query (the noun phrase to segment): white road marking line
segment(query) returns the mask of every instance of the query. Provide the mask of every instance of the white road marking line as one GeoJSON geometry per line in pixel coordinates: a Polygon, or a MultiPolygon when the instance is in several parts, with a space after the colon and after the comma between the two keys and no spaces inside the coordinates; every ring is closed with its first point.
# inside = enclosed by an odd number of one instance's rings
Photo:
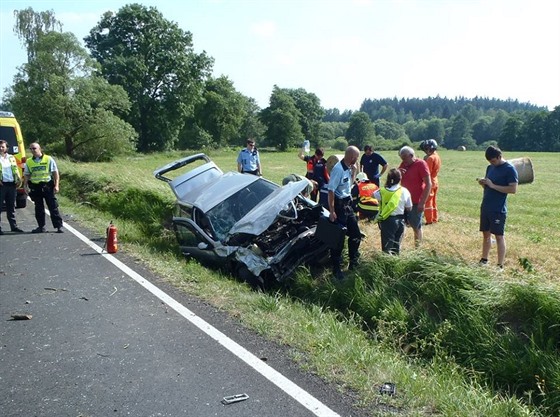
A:
{"type": "Polygon", "coordinates": [[[317,399],[247,350],[178,302],[113,256],[107,253],[99,246],[68,224],[64,222],[64,227],[118,268],[163,302],[172,308],[197,327],[247,364],[314,414],[321,417],[342,417],[332,410],[317,399]]]}

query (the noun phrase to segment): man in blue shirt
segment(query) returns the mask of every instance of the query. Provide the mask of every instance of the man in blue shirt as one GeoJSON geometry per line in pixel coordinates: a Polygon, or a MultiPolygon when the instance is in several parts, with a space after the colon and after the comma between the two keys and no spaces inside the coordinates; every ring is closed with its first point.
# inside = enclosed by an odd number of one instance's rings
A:
{"type": "MultiPolygon", "coordinates": [[[[332,168],[328,185],[329,220],[339,224],[347,229],[348,242],[349,270],[357,268],[359,255],[359,248],[362,235],[353,209],[351,189],[356,177],[358,170],[357,163],[360,152],[358,148],[354,146],[349,146],[345,152],[344,158],[336,164],[332,168]]],[[[344,278],[341,268],[342,254],[342,248],[338,249],[331,249],[331,258],[334,276],[340,280],[344,278]]]]}
{"type": "Polygon", "coordinates": [[[238,171],[242,173],[249,173],[255,175],[262,176],[262,171],[259,154],[254,142],[252,139],[248,139],[246,148],[240,151],[237,159],[238,171]]]}
{"type": "Polygon", "coordinates": [[[379,179],[387,169],[388,165],[385,159],[379,154],[374,152],[371,145],[364,145],[364,153],[360,160],[360,170],[367,175],[369,180],[373,182],[379,187],[380,183],[379,179]],[[383,167],[382,168],[381,172],[379,172],[379,166],[383,167]]]}
{"type": "Polygon", "coordinates": [[[478,264],[483,265],[487,264],[491,246],[491,235],[495,235],[498,255],[498,268],[503,269],[506,250],[505,233],[505,225],[507,214],[507,194],[516,194],[518,183],[518,174],[514,166],[502,158],[502,153],[500,149],[491,145],[485,152],[485,156],[490,164],[487,168],[485,178],[477,179],[478,183],[484,188],[483,198],[480,211],[480,230],[483,234],[482,257],[478,264]]]}

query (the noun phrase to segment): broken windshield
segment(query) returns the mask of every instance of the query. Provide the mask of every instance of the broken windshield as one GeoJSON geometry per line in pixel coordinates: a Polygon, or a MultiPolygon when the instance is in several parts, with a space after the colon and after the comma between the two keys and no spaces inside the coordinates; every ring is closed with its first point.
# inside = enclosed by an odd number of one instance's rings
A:
{"type": "Polygon", "coordinates": [[[277,185],[262,179],[248,185],[226,199],[208,211],[207,216],[212,225],[218,240],[223,241],[232,227],[236,223],[274,191],[279,188],[277,185]]]}

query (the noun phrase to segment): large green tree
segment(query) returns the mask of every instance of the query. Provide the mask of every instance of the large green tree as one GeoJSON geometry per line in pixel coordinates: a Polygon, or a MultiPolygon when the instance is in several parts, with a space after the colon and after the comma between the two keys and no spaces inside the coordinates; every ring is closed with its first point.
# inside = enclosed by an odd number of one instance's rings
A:
{"type": "Polygon", "coordinates": [[[315,145],[318,143],[319,127],[321,121],[325,113],[324,109],[321,107],[319,98],[315,94],[307,92],[305,89],[300,88],[298,89],[289,89],[285,90],[288,95],[292,97],[296,106],[300,113],[300,123],[303,135],[315,145]]]}
{"type": "Polygon", "coordinates": [[[300,123],[302,116],[296,105],[292,96],[285,90],[275,86],[270,99],[270,105],[261,111],[261,119],[266,127],[266,143],[271,146],[274,146],[281,150],[286,150],[291,147],[301,145],[304,139],[304,137],[300,123]]]}
{"type": "Polygon", "coordinates": [[[107,11],[85,39],[86,45],[91,51],[92,56],[100,62],[103,76],[112,84],[120,85],[127,91],[132,103],[131,111],[125,115],[127,121],[134,126],[139,135],[138,150],[146,152],[173,148],[187,117],[192,116],[195,106],[202,98],[205,82],[210,75],[213,60],[204,53],[198,54],[194,53],[191,33],[182,30],[173,22],[166,20],[156,8],[137,4],[123,6],[117,13],[107,11]]]}
{"type": "MultiPolygon", "coordinates": [[[[196,105],[194,113],[194,123],[212,138],[212,147],[222,147],[235,142],[238,137],[240,129],[244,121],[247,116],[248,106],[246,102],[248,99],[240,93],[236,91],[231,81],[227,77],[223,76],[216,79],[211,79],[206,83],[202,101],[196,105]]],[[[196,139],[196,133],[192,133],[191,137],[196,139]]],[[[201,142],[200,145],[204,146],[209,145],[201,142]]]]}
{"type": "Polygon", "coordinates": [[[544,151],[548,151],[550,146],[547,128],[547,120],[549,113],[544,111],[529,114],[527,119],[522,128],[520,134],[521,138],[520,143],[520,150],[544,151]]]}
{"type": "Polygon", "coordinates": [[[361,149],[362,149],[365,144],[373,142],[375,138],[375,132],[373,123],[367,113],[361,111],[353,113],[350,119],[348,128],[345,135],[349,144],[354,145],[361,149]]]}
{"type": "Polygon", "coordinates": [[[445,136],[445,119],[435,118],[427,120],[425,133],[426,135],[426,139],[434,139],[440,144],[442,143],[445,136]]]}
{"type": "Polygon", "coordinates": [[[392,140],[396,140],[404,138],[408,138],[405,131],[404,127],[400,124],[383,119],[377,119],[373,124],[376,135],[380,136],[384,139],[392,140]]]}
{"type": "Polygon", "coordinates": [[[16,19],[14,30],[15,33],[22,42],[26,48],[29,62],[33,61],[37,50],[36,43],[42,35],[52,31],[61,32],[63,27],[61,22],[57,20],[56,16],[52,10],[39,12],[35,12],[31,7],[23,10],[15,10],[14,15],[16,19]]]}
{"type": "Polygon", "coordinates": [[[479,144],[483,143],[495,138],[492,137],[492,128],[491,130],[492,121],[491,117],[487,116],[483,116],[478,119],[472,126],[472,136],[476,143],[479,144]]]}
{"type": "Polygon", "coordinates": [[[521,131],[523,126],[523,121],[519,115],[514,115],[507,120],[501,133],[498,139],[498,146],[504,150],[520,150],[524,149],[523,140],[521,135],[521,131]]]}
{"type": "Polygon", "coordinates": [[[476,144],[471,135],[471,127],[468,119],[464,116],[460,114],[452,118],[452,123],[450,132],[446,136],[444,140],[444,146],[449,149],[455,149],[459,146],[464,146],[468,149],[472,149],[476,147],[476,144]]]}
{"type": "Polygon", "coordinates": [[[23,65],[15,77],[13,86],[8,91],[5,99],[17,115],[27,139],[38,141],[52,151],[65,154],[76,159],[89,160],[108,160],[121,153],[131,149],[135,139],[135,133],[131,127],[116,116],[113,112],[122,112],[128,110],[129,102],[127,96],[122,88],[110,85],[103,79],[94,75],[96,64],[88,55],[73,34],[32,28],[31,21],[43,26],[41,18],[33,19],[31,11],[27,9],[20,15],[16,14],[16,33],[23,39],[27,39],[27,33],[18,33],[19,27],[35,34],[32,42],[24,41],[28,49],[33,48],[32,53],[28,53],[29,62],[23,65]],[[25,25],[19,19],[30,20],[25,25]]]}

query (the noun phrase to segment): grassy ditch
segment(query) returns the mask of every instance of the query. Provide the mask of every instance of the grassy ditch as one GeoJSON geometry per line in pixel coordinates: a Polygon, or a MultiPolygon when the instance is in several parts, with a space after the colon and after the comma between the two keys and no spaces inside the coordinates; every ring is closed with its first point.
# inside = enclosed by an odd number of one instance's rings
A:
{"type": "Polygon", "coordinates": [[[373,249],[358,272],[341,284],[333,284],[325,271],[310,271],[302,267],[295,275],[290,287],[266,294],[253,293],[244,286],[194,262],[186,262],[178,252],[173,235],[168,229],[173,199],[168,186],[150,177],[153,169],[170,161],[169,155],[158,155],[147,159],[139,158],[138,164],[127,161],[117,164],[76,164],[60,160],[62,175],[63,210],[88,227],[102,231],[110,219],[118,224],[121,247],[140,258],[178,287],[211,301],[215,306],[228,311],[257,332],[293,347],[292,356],[302,366],[354,393],[358,405],[370,410],[371,415],[411,415],[488,416],[557,415],[560,411],[560,300],[558,287],[540,284],[538,273],[520,275],[518,270],[497,278],[493,271],[472,268],[460,257],[438,254],[434,250],[421,252],[410,251],[399,258],[385,256],[373,249]],[[381,396],[377,387],[385,381],[396,382],[399,391],[396,397],[381,396]]]}

